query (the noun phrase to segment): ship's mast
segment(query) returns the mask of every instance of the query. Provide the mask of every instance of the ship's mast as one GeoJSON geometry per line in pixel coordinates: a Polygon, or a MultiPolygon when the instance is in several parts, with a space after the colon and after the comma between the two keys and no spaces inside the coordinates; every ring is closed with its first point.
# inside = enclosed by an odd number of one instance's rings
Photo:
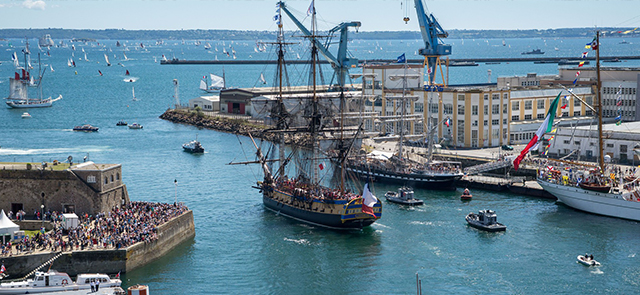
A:
{"type": "Polygon", "coordinates": [[[320,121],[320,117],[318,113],[318,102],[316,84],[316,60],[318,55],[318,51],[315,40],[316,38],[316,12],[314,3],[312,0],[311,7],[312,19],[311,23],[312,27],[310,39],[312,47],[311,48],[311,57],[312,79],[312,102],[311,129],[312,151],[312,166],[313,172],[312,183],[316,184],[318,180],[318,174],[319,174],[317,162],[317,133],[320,121]]]}
{"type": "MultiPolygon", "coordinates": [[[[278,86],[277,111],[278,115],[277,120],[277,129],[281,131],[286,128],[284,113],[285,109],[283,101],[283,75],[285,59],[284,58],[284,34],[280,8],[278,10],[278,34],[277,38],[278,52],[278,62],[277,66],[278,78],[278,86]]],[[[279,152],[279,166],[278,175],[284,175],[285,163],[285,143],[284,132],[280,132],[278,136],[279,152]]]]}
{"type": "Polygon", "coordinates": [[[604,170],[603,135],[602,125],[603,123],[602,116],[603,112],[602,112],[601,89],[600,68],[599,55],[599,51],[600,47],[599,40],[599,30],[596,33],[596,45],[595,43],[596,49],[596,73],[597,81],[596,83],[597,95],[598,125],[599,147],[599,166],[602,174],[604,170]]]}

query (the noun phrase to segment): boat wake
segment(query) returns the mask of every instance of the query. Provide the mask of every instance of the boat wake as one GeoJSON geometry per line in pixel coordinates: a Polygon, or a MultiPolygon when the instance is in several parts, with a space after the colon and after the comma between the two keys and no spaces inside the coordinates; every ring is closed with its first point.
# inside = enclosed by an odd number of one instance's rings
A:
{"type": "Polygon", "coordinates": [[[289,242],[293,242],[300,245],[309,245],[311,244],[308,240],[304,239],[294,239],[284,238],[284,240],[289,242]]]}
{"type": "Polygon", "coordinates": [[[590,272],[590,273],[595,274],[604,274],[604,272],[599,268],[592,268],[590,272]]]}
{"type": "Polygon", "coordinates": [[[129,77],[122,80],[125,82],[132,83],[137,81],[140,78],[136,77],[129,77]]]}
{"type": "Polygon", "coordinates": [[[24,149],[4,148],[0,148],[0,155],[45,155],[56,154],[79,153],[84,153],[101,152],[110,150],[111,148],[107,146],[84,146],[86,147],[64,148],[58,148],[36,149],[24,149]]]}

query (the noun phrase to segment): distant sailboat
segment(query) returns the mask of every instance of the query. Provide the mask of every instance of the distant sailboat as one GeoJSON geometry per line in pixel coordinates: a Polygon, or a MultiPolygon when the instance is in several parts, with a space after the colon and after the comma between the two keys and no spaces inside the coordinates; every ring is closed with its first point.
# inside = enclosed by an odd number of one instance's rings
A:
{"type": "Polygon", "coordinates": [[[167,59],[165,55],[163,53],[162,55],[162,61],[167,61],[167,59]]]}
{"type": "Polygon", "coordinates": [[[135,93],[135,89],[132,85],[132,99],[133,101],[137,101],[137,99],[135,93]]]}
{"type": "Polygon", "coordinates": [[[88,54],[84,53],[84,59],[85,61],[89,61],[89,58],[88,60],[87,55],[88,54]]]}
{"type": "Polygon", "coordinates": [[[125,75],[129,76],[130,74],[130,73],[127,69],[125,75]]]}
{"type": "Polygon", "coordinates": [[[103,74],[99,69],[98,71],[100,76],[103,76],[103,74]]]}
{"type": "Polygon", "coordinates": [[[69,58],[67,63],[68,67],[74,67],[76,66],[74,60],[73,62],[73,58],[69,58]]]}
{"type": "Polygon", "coordinates": [[[53,70],[51,63],[50,66],[51,73],[52,72],[54,72],[54,68],[53,70]]]}
{"type": "Polygon", "coordinates": [[[266,81],[263,74],[261,72],[260,76],[260,80],[262,84],[266,84],[266,81]]]}
{"type": "Polygon", "coordinates": [[[211,49],[211,46],[209,42],[207,42],[204,47],[205,50],[207,50],[211,49]]]}
{"type": "Polygon", "coordinates": [[[128,56],[127,58],[126,53],[123,53],[124,57],[124,60],[127,61],[128,61],[128,56]]]}
{"type": "Polygon", "coordinates": [[[105,54],[104,53],[104,57],[107,64],[107,66],[111,66],[108,56],[105,54]]]}
{"type": "Polygon", "coordinates": [[[14,52],[12,56],[12,60],[14,64],[14,67],[18,68],[20,67],[18,58],[16,52],[14,52]]]}

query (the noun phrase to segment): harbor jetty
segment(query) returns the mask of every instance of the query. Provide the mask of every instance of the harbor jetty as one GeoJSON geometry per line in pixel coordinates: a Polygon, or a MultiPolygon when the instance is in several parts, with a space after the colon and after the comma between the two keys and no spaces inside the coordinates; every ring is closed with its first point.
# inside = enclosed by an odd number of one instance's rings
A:
{"type": "Polygon", "coordinates": [[[98,164],[91,162],[76,164],[56,162],[52,163],[0,163],[0,207],[9,214],[0,217],[12,220],[20,227],[18,231],[12,230],[6,235],[1,236],[0,255],[11,279],[17,279],[40,267],[53,263],[53,269],[73,275],[80,273],[125,273],[161,257],[182,243],[193,239],[195,235],[193,212],[182,204],[166,204],[150,202],[131,202],[124,183],[122,183],[121,164],[98,164]]]}

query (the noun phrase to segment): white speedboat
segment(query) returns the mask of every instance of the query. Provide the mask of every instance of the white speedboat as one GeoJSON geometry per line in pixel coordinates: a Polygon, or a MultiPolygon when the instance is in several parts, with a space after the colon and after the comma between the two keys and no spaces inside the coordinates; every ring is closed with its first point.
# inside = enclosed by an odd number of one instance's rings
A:
{"type": "Polygon", "coordinates": [[[119,288],[121,284],[121,280],[116,278],[112,279],[106,274],[78,274],[76,282],[72,281],[67,273],[59,272],[53,270],[46,272],[36,272],[34,278],[25,280],[0,284],[0,294],[34,294],[83,290],[91,290],[91,282],[100,281],[100,288],[119,288]]]}
{"type": "Polygon", "coordinates": [[[137,123],[133,123],[133,124],[128,125],[129,129],[143,129],[143,126],[137,123]]]}
{"type": "Polygon", "coordinates": [[[600,266],[600,263],[592,258],[594,256],[584,255],[578,255],[577,257],[577,261],[582,264],[586,266],[600,266]]]}
{"type": "Polygon", "coordinates": [[[21,116],[21,118],[29,118],[33,117],[27,112],[24,112],[21,116]]]}
{"type": "Polygon", "coordinates": [[[424,203],[423,200],[415,199],[414,196],[414,192],[411,188],[407,187],[402,187],[398,189],[398,192],[389,191],[385,194],[385,198],[389,201],[395,203],[406,205],[415,206],[421,205],[424,203]]]}

